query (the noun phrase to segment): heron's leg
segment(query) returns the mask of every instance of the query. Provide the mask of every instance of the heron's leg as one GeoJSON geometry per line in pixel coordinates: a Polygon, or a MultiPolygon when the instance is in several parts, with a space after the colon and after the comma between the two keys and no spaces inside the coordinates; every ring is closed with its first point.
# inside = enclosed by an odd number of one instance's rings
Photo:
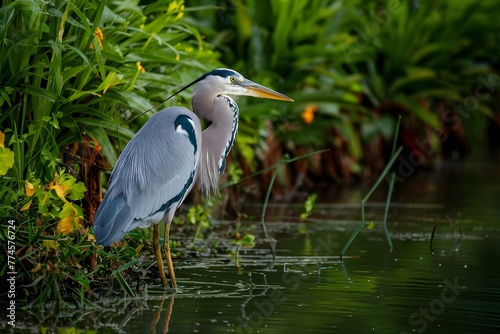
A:
{"type": "Polygon", "coordinates": [[[165,224],[163,248],[165,253],[166,258],[171,282],[171,286],[175,288],[176,286],[176,281],[174,269],[172,260],[171,255],[169,240],[169,235],[170,223],[166,222],[165,224]]]}
{"type": "Polygon", "coordinates": [[[167,285],[166,277],[164,269],[162,257],[160,249],[159,236],[159,224],[154,224],[153,227],[153,245],[155,254],[159,268],[159,270],[163,286],[167,285]]]}

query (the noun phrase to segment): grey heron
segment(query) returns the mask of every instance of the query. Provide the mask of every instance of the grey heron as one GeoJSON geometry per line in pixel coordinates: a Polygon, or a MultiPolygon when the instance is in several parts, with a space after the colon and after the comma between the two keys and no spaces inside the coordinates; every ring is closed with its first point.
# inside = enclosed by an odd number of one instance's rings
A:
{"type": "Polygon", "coordinates": [[[150,118],[125,147],[118,159],[111,174],[109,186],[95,216],[94,223],[94,233],[98,243],[107,246],[122,239],[126,233],[137,227],[145,228],[153,224],[153,246],[159,269],[163,286],[167,283],[160,247],[159,234],[159,224],[165,222],[163,248],[165,253],[172,287],[176,286],[175,275],[169,246],[169,229],[176,210],[181,204],[195,184],[206,197],[217,193],[219,179],[224,171],[226,158],[232,148],[237,132],[239,117],[239,109],[234,100],[225,94],[242,95],[289,101],[294,101],[287,96],[248,80],[236,71],[220,68],[203,75],[174,94],[196,84],[192,97],[193,112],[184,107],[171,107],[161,110],[150,118]],[[211,123],[203,132],[199,118],[211,123]]]}

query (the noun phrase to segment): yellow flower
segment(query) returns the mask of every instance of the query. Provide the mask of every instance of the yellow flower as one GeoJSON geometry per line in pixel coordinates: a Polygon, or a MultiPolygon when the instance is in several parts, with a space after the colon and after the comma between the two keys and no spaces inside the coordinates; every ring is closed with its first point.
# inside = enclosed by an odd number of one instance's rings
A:
{"type": "Polygon", "coordinates": [[[145,72],[145,70],[143,66],[142,66],[140,62],[138,62],[136,63],[137,69],[141,72],[145,72]]]}
{"type": "Polygon", "coordinates": [[[27,196],[30,197],[35,193],[34,185],[27,180],[25,180],[25,191],[27,196]]]}
{"type": "Polygon", "coordinates": [[[67,234],[75,230],[75,222],[78,222],[78,218],[74,218],[71,216],[66,216],[59,221],[57,225],[57,229],[59,232],[63,234],[67,234]]]}
{"type": "Polygon", "coordinates": [[[318,107],[315,105],[308,105],[301,114],[301,117],[304,123],[306,124],[310,124],[313,122],[315,115],[316,111],[317,113],[318,107]]]}
{"type": "Polygon", "coordinates": [[[0,132],[0,148],[5,148],[4,143],[5,138],[5,134],[1,131],[0,132]]]}
{"type": "MultiPolygon", "coordinates": [[[[27,196],[29,197],[33,196],[35,192],[34,185],[27,180],[25,180],[25,191],[27,196]]],[[[25,211],[29,209],[32,203],[32,201],[30,201],[24,205],[20,210],[21,211],[25,211]]]]}
{"type": "Polygon", "coordinates": [[[180,2],[174,1],[170,3],[167,10],[167,13],[171,13],[177,11],[178,11],[175,20],[178,20],[182,18],[184,14],[185,5],[184,7],[183,2],[184,1],[178,1],[180,2]]]}
{"type": "Polygon", "coordinates": [[[66,198],[65,197],[71,190],[72,189],[68,186],[59,182],[59,178],[57,174],[56,173],[55,180],[55,184],[53,181],[49,183],[49,189],[54,190],[59,198],[65,202],[67,202],[66,198]]]}
{"type": "Polygon", "coordinates": [[[183,5],[181,6],[180,6],[179,10],[180,10],[176,17],[176,20],[180,20],[183,17],[184,13],[185,6],[183,5]]]}
{"type": "Polygon", "coordinates": [[[169,5],[167,11],[169,13],[175,10],[179,7],[179,3],[178,5],[177,1],[172,1],[169,5]]]}
{"type": "Polygon", "coordinates": [[[102,42],[104,39],[104,35],[101,29],[99,28],[97,28],[94,34],[98,41],[100,47],[102,50],[103,46],[102,42]]]}

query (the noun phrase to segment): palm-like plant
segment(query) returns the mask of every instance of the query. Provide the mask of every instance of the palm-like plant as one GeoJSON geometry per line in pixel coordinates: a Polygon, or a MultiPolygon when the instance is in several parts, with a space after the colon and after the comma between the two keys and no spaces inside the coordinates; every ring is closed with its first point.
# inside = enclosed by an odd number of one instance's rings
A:
{"type": "Polygon", "coordinates": [[[426,157],[430,159],[433,154],[439,154],[443,146],[448,148],[449,140],[456,139],[455,146],[449,149],[463,152],[465,143],[463,121],[469,117],[471,113],[492,116],[489,101],[472,101],[481,76],[487,75],[493,71],[487,58],[495,44],[492,32],[498,30],[498,23],[484,19],[498,10],[492,1],[463,1],[459,3],[444,0],[442,1],[424,1],[402,2],[390,12],[390,2],[381,2],[374,6],[360,7],[357,26],[366,28],[355,31],[357,40],[346,52],[355,55],[365,54],[363,61],[352,60],[352,71],[362,74],[366,104],[380,113],[393,112],[409,115],[403,122],[401,138],[410,152],[418,152],[419,157],[426,157]],[[421,141],[430,141],[435,143],[433,149],[425,152],[415,145],[419,137],[421,141]],[[470,101],[475,105],[467,105],[470,101]]]}

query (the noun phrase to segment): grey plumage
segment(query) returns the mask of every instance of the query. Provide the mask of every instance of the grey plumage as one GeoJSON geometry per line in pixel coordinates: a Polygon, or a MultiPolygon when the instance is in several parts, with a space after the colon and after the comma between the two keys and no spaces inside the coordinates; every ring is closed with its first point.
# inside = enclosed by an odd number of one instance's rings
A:
{"type": "Polygon", "coordinates": [[[94,220],[94,232],[98,242],[104,245],[109,245],[114,242],[122,239],[125,233],[137,227],[146,227],[153,223],[157,223],[166,217],[170,224],[176,209],[182,202],[192,187],[194,182],[196,166],[200,158],[201,137],[199,120],[192,112],[185,108],[173,107],[161,111],[156,114],[138,131],[136,135],[127,145],[120,156],[111,175],[111,182],[94,220]],[[191,134],[186,130],[191,123],[185,123],[183,127],[176,129],[175,120],[185,115],[192,123],[191,134]],[[192,143],[194,139],[196,146],[192,143]]]}
{"type": "Polygon", "coordinates": [[[176,211],[196,182],[202,194],[208,196],[218,192],[218,181],[224,170],[226,158],[234,143],[238,127],[239,110],[236,102],[224,94],[243,95],[293,101],[288,97],[246,79],[239,73],[228,69],[217,69],[202,76],[183,88],[174,95],[196,83],[192,98],[193,112],[181,107],[171,107],[158,112],[143,126],[126,146],[120,156],[112,173],[108,189],[94,219],[94,233],[98,243],[107,246],[122,239],[125,233],[137,227],[147,227],[153,223],[153,246],[160,270],[163,285],[167,285],[159,243],[158,223],[165,222],[164,250],[166,254],[172,285],[176,285],[168,240],[169,226],[176,211]],[[202,132],[199,118],[206,120],[211,124],[202,132]]]}

